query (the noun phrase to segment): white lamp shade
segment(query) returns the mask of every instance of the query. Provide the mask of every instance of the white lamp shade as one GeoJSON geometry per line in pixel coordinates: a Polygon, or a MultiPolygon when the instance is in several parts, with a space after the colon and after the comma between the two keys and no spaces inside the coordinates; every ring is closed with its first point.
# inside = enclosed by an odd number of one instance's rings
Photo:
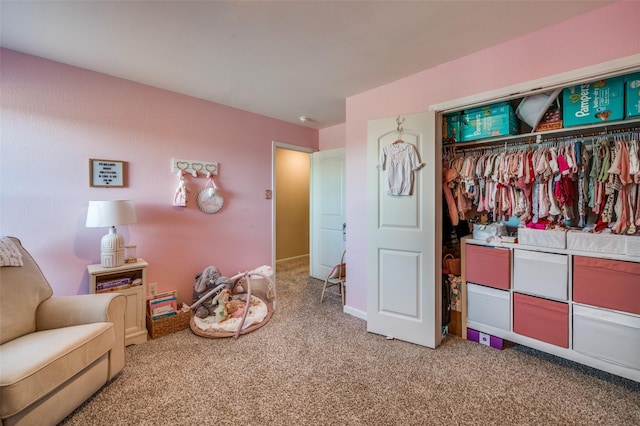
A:
{"type": "Polygon", "coordinates": [[[136,223],[137,219],[133,203],[131,200],[115,200],[111,201],[89,201],[86,224],[87,227],[110,227],[109,233],[102,238],[101,243],[101,265],[105,268],[109,268],[121,266],[124,262],[124,237],[117,234],[115,226],[136,223]]]}
{"type": "Polygon", "coordinates": [[[137,223],[137,218],[134,206],[132,200],[114,200],[110,201],[89,201],[86,225],[88,227],[109,227],[127,224],[137,223]]]}

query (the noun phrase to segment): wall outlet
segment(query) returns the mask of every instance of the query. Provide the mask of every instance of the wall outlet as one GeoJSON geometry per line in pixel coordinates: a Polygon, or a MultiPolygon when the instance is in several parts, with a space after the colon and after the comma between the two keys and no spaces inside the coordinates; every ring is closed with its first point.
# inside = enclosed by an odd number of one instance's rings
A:
{"type": "Polygon", "coordinates": [[[156,296],[158,293],[158,287],[157,289],[158,284],[156,283],[150,283],[148,287],[149,289],[149,295],[152,296],[156,296]]]}

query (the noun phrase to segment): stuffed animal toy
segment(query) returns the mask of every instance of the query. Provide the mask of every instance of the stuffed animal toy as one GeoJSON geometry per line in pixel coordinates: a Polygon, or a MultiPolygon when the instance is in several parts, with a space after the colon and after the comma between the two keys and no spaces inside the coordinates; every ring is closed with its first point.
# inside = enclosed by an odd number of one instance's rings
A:
{"type": "MultiPolygon", "coordinates": [[[[196,280],[194,285],[193,298],[194,303],[197,301],[207,293],[221,284],[225,284],[225,286],[230,288],[231,283],[229,279],[225,277],[222,277],[220,271],[214,266],[209,266],[200,274],[196,275],[196,280]]],[[[202,319],[213,315],[216,307],[213,295],[212,297],[203,302],[197,309],[195,313],[195,316],[202,319]]]]}
{"type": "Polygon", "coordinates": [[[215,305],[213,313],[213,319],[215,323],[219,323],[224,321],[228,319],[229,317],[227,306],[231,299],[231,292],[228,288],[224,288],[218,295],[214,297],[213,301],[215,305]]]}

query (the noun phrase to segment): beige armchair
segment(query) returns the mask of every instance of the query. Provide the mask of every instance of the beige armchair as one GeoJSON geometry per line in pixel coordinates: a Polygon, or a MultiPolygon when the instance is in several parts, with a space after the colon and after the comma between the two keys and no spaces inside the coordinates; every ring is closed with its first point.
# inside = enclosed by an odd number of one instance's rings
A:
{"type": "Polygon", "coordinates": [[[117,293],[52,297],[53,291],[35,261],[15,237],[0,239],[0,255],[14,250],[16,257],[21,258],[22,266],[0,266],[0,422],[1,426],[16,425],[55,425],[64,418],[123,369],[125,358],[124,329],[125,297],[117,293]]]}

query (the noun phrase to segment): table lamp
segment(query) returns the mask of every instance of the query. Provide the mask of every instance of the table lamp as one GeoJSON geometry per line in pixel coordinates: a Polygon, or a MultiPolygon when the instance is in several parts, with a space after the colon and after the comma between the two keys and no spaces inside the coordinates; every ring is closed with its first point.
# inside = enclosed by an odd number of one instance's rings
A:
{"type": "Polygon", "coordinates": [[[104,268],[118,267],[124,264],[124,237],[117,234],[115,226],[120,225],[136,223],[137,219],[133,203],[131,200],[115,200],[111,201],[89,201],[86,225],[88,227],[110,227],[109,233],[102,238],[101,243],[101,266],[104,268]]]}

